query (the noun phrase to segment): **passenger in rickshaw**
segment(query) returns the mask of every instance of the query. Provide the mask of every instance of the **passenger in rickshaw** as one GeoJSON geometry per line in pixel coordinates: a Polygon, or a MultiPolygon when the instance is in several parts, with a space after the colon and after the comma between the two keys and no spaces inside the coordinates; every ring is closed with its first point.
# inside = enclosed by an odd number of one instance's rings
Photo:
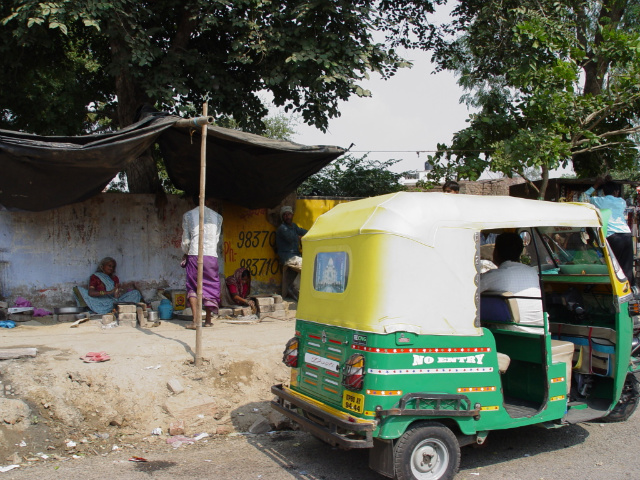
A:
{"type": "MultiPolygon", "coordinates": [[[[493,255],[493,261],[498,268],[489,270],[480,276],[479,293],[488,292],[495,292],[499,293],[510,292],[516,298],[519,314],[519,320],[518,325],[505,325],[503,329],[540,334],[544,334],[544,328],[529,327],[525,325],[535,325],[540,327],[544,325],[540,285],[537,268],[524,265],[519,261],[524,247],[522,238],[516,233],[501,233],[496,239],[493,255]]],[[[488,318],[485,311],[482,318],[488,318]]]]}

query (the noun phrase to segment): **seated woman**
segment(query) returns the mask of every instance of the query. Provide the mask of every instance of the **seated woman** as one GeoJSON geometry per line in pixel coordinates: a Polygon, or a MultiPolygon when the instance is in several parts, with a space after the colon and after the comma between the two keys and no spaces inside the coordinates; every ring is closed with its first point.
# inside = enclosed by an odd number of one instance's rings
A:
{"type": "Polygon", "coordinates": [[[249,299],[251,287],[251,275],[249,270],[241,267],[236,270],[233,275],[226,278],[226,283],[231,299],[238,305],[242,305],[249,306],[253,308],[255,305],[254,301],[249,299]]]}
{"type": "Polygon", "coordinates": [[[99,262],[96,272],[90,277],[89,290],[79,287],[77,287],[83,299],[90,310],[97,314],[104,314],[109,313],[113,310],[115,302],[132,302],[137,303],[141,301],[141,295],[139,291],[134,289],[132,284],[121,285],[119,279],[115,274],[116,266],[116,261],[110,257],[106,257],[99,262]]]}

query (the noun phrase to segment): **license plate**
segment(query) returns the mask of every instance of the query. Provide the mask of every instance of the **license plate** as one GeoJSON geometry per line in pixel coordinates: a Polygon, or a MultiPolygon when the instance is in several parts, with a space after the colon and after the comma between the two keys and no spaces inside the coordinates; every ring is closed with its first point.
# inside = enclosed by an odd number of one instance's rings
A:
{"type": "Polygon", "coordinates": [[[364,409],[364,395],[347,391],[343,392],[342,406],[346,409],[352,411],[356,413],[363,413],[364,409]]]}

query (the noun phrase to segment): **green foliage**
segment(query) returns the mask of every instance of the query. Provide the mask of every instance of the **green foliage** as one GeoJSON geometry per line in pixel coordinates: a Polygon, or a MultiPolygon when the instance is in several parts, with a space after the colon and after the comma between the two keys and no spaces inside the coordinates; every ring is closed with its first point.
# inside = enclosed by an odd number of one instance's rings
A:
{"type": "Polygon", "coordinates": [[[404,186],[400,184],[399,179],[406,173],[395,173],[388,170],[392,165],[396,164],[400,160],[390,160],[383,162],[368,159],[367,155],[358,158],[348,154],[336,160],[316,174],[308,178],[297,190],[298,195],[304,196],[355,197],[368,197],[405,190],[404,186]]]}
{"type": "Polygon", "coordinates": [[[394,47],[401,44],[414,48],[430,46],[435,31],[426,17],[433,9],[432,1],[423,0],[386,1],[356,0],[327,0],[320,2],[300,0],[267,1],[259,0],[192,0],[188,1],[78,0],[71,2],[46,2],[35,0],[5,0],[0,6],[0,126],[23,129],[38,133],[82,133],[95,124],[88,117],[88,105],[103,105],[98,115],[114,120],[117,128],[132,123],[135,110],[143,103],[154,105],[157,109],[177,113],[188,111],[208,100],[211,113],[233,117],[247,131],[264,131],[261,119],[267,115],[267,107],[258,95],[265,90],[272,93],[275,105],[284,108],[285,113],[297,113],[304,122],[325,130],[329,119],[339,115],[338,104],[354,95],[370,95],[358,83],[372,72],[379,72],[385,79],[409,64],[399,56],[394,47]],[[372,37],[373,30],[386,35],[386,42],[375,42],[372,37]]]}
{"type": "Polygon", "coordinates": [[[241,130],[249,133],[260,134],[268,138],[291,141],[296,134],[295,127],[298,123],[298,116],[288,116],[283,113],[278,113],[267,117],[262,120],[262,125],[260,129],[250,128],[241,128],[239,124],[233,117],[223,116],[216,120],[216,125],[226,128],[241,130]]]}
{"type": "Polygon", "coordinates": [[[460,178],[476,179],[486,169],[509,176],[520,175],[527,179],[527,169],[537,168],[546,179],[550,170],[572,165],[580,176],[589,176],[632,165],[638,154],[636,144],[630,136],[639,129],[637,113],[640,109],[640,29],[637,0],[616,0],[594,1],[466,0],[453,10],[455,20],[449,31],[459,31],[460,36],[438,48],[434,57],[440,68],[453,70],[459,74],[459,84],[469,92],[463,99],[478,110],[468,120],[469,126],[455,134],[451,145],[439,145],[440,152],[429,159],[433,166],[432,178],[456,175],[460,178]]]}

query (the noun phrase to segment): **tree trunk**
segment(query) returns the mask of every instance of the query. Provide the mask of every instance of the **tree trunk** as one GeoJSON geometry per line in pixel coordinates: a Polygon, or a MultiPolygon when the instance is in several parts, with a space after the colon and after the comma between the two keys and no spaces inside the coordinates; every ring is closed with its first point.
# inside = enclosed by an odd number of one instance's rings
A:
{"type": "Polygon", "coordinates": [[[540,200],[544,200],[549,181],[549,172],[548,168],[544,165],[542,165],[541,168],[541,172],[542,180],[540,188],[538,197],[540,200]]]}
{"type": "MultiPolygon", "coordinates": [[[[113,62],[117,70],[115,77],[115,89],[118,100],[117,107],[117,125],[122,128],[132,124],[136,118],[137,112],[141,106],[152,102],[136,84],[128,68],[129,54],[125,40],[122,36],[122,32],[115,27],[111,29],[110,45],[113,62]]],[[[125,168],[129,193],[159,193],[162,189],[155,161],[149,150],[125,168]]]]}

